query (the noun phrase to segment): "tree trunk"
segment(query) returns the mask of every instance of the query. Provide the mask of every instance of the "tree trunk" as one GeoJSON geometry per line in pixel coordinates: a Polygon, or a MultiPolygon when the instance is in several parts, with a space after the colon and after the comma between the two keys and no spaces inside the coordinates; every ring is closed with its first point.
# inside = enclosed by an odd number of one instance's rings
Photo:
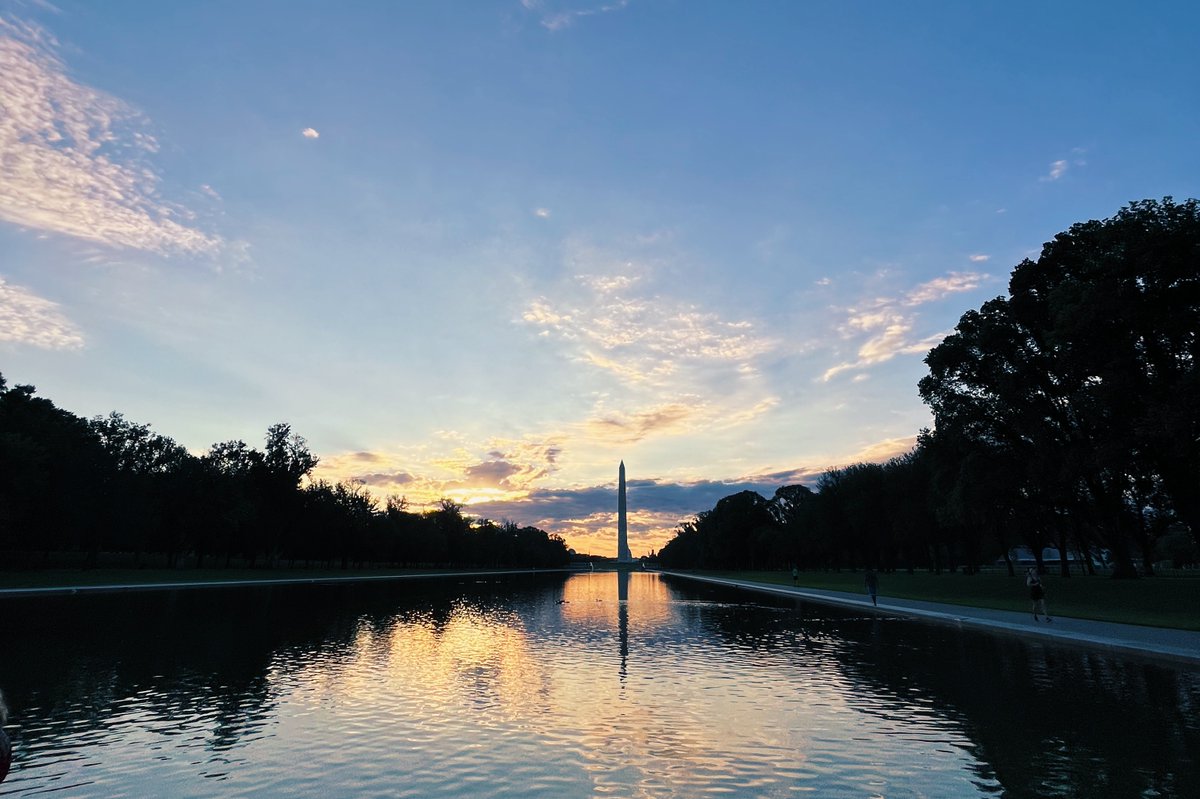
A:
{"type": "Polygon", "coordinates": [[[1057,529],[1057,544],[1060,560],[1060,576],[1068,578],[1071,576],[1069,564],[1068,538],[1066,532],[1061,525],[1057,529]]]}

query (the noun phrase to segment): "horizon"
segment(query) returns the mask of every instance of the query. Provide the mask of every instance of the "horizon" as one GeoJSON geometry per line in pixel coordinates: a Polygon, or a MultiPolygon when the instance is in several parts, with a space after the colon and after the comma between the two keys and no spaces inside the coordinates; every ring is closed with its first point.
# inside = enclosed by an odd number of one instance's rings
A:
{"type": "Polygon", "coordinates": [[[679,524],[741,489],[765,494],[855,462],[881,462],[909,451],[932,417],[916,393],[926,356],[967,311],[1006,291],[1010,270],[1074,223],[1110,217],[1132,200],[1198,196],[1196,5],[808,6],[783,2],[711,8],[650,1],[531,0],[303,8],[284,3],[126,4],[0,0],[0,373],[85,419],[117,411],[198,453],[229,439],[260,447],[268,425],[285,420],[321,459],[314,479],[361,481],[378,500],[397,494],[419,511],[449,497],[472,516],[541,527],[586,554],[616,553],[616,463],[628,466],[629,544],[636,557],[661,548],[679,524]]]}

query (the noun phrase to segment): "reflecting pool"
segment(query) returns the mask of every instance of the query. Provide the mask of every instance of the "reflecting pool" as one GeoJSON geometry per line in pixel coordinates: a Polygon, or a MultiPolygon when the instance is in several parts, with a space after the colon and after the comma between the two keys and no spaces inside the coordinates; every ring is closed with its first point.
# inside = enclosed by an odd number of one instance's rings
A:
{"type": "Polygon", "coordinates": [[[0,687],[7,700],[15,760],[0,796],[144,797],[281,796],[344,797],[873,797],[1200,797],[1200,670],[1192,669],[734,591],[648,573],[587,573],[68,596],[0,600],[0,687]]]}

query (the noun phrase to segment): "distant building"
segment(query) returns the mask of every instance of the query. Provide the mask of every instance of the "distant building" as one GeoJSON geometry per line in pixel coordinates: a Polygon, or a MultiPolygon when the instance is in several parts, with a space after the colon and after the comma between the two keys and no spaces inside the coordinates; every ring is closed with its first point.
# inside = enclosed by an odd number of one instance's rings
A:
{"type": "MultiPolygon", "coordinates": [[[[1009,556],[1014,566],[1026,567],[1036,565],[1035,551],[1025,545],[1012,548],[1009,552],[1009,556]]],[[[1047,566],[1061,566],[1062,560],[1059,550],[1055,547],[1045,547],[1042,551],[1042,563],[1047,566]]],[[[1094,550],[1091,554],[1093,566],[1104,566],[1108,564],[1108,552],[1103,550],[1094,550]]],[[[1085,562],[1078,552],[1068,552],[1066,560],[1069,565],[1081,565],[1085,562]]],[[[997,560],[997,565],[1004,565],[1004,559],[997,560]]]]}

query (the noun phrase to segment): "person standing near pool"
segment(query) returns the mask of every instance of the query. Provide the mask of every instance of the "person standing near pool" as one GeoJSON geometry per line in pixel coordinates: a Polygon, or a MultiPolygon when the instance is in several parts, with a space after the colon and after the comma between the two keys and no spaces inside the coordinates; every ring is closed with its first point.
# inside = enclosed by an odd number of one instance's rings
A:
{"type": "Polygon", "coordinates": [[[865,581],[867,592],[872,602],[873,606],[877,606],[878,577],[874,569],[868,568],[865,573],[865,581]]]}
{"type": "Polygon", "coordinates": [[[1039,612],[1044,616],[1047,623],[1052,621],[1047,612],[1045,604],[1045,592],[1039,576],[1035,567],[1028,567],[1026,575],[1026,584],[1029,590],[1032,607],[1033,617],[1035,621],[1039,621],[1039,612]]]}

